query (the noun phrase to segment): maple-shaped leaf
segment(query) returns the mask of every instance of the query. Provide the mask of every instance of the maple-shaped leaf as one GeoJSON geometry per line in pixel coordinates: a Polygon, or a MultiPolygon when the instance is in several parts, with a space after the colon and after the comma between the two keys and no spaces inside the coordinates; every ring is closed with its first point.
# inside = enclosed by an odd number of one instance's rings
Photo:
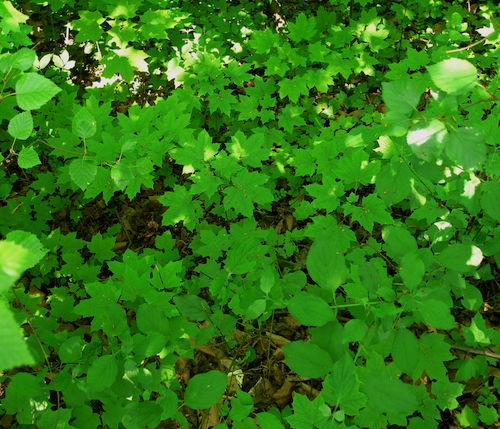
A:
{"type": "Polygon", "coordinates": [[[265,31],[256,31],[252,33],[252,38],[248,43],[251,48],[255,50],[255,53],[260,54],[265,54],[269,52],[272,48],[276,46],[280,43],[280,39],[278,34],[268,27],[265,31]]]}
{"type": "Polygon", "coordinates": [[[262,129],[258,129],[254,134],[249,137],[245,136],[245,134],[240,131],[236,132],[232,138],[231,151],[232,155],[242,161],[244,165],[248,165],[253,167],[257,167],[261,166],[262,161],[266,160],[271,154],[271,145],[265,133],[262,129]]]}
{"type": "Polygon", "coordinates": [[[96,11],[79,11],[80,19],[74,20],[71,25],[74,29],[78,31],[75,40],[77,42],[98,41],[101,37],[104,32],[100,25],[105,21],[100,12],[96,11]]]}
{"type": "Polygon", "coordinates": [[[288,26],[290,32],[288,37],[295,42],[299,42],[303,40],[312,40],[316,34],[316,19],[313,17],[307,18],[304,13],[300,13],[295,22],[296,23],[289,23],[288,26]]]}
{"type": "Polygon", "coordinates": [[[105,66],[102,76],[106,78],[111,78],[117,74],[119,74],[124,80],[128,82],[132,80],[134,76],[134,68],[129,62],[127,58],[111,53],[104,58],[103,58],[102,62],[105,66]]]}
{"type": "Polygon", "coordinates": [[[198,223],[198,219],[202,216],[201,202],[193,199],[193,194],[184,187],[183,186],[175,185],[173,192],[166,192],[157,200],[162,204],[168,208],[163,215],[163,225],[174,225],[180,222],[188,229],[193,230],[198,223]]]}
{"type": "Polygon", "coordinates": [[[119,56],[127,58],[128,62],[134,69],[138,71],[147,73],[149,71],[147,62],[145,60],[150,57],[144,51],[135,49],[131,47],[126,47],[114,51],[119,56]]]}
{"type": "Polygon", "coordinates": [[[283,99],[287,96],[291,102],[296,103],[301,95],[305,95],[308,93],[307,80],[307,76],[298,76],[292,79],[281,79],[278,85],[280,86],[279,95],[283,99]]]}
{"type": "Polygon", "coordinates": [[[269,178],[257,172],[249,172],[246,170],[241,170],[232,180],[232,185],[224,190],[225,197],[223,204],[228,209],[233,209],[237,212],[249,217],[253,216],[254,203],[264,207],[268,206],[274,199],[272,192],[267,188],[263,186],[269,178]]]}
{"type": "Polygon", "coordinates": [[[294,127],[302,126],[306,124],[304,118],[304,108],[300,106],[292,105],[288,104],[282,111],[279,117],[278,125],[286,131],[292,132],[294,127]]]}
{"type": "Polygon", "coordinates": [[[368,231],[372,231],[375,222],[382,224],[389,224],[393,222],[393,220],[386,208],[385,204],[381,198],[374,194],[372,194],[362,199],[362,207],[349,204],[345,206],[345,214],[352,214],[352,218],[356,221],[368,231]]]}
{"type": "Polygon", "coordinates": [[[233,92],[228,89],[218,89],[208,96],[209,102],[209,107],[210,113],[214,113],[215,111],[219,110],[223,113],[229,116],[231,113],[233,104],[236,104],[237,100],[235,96],[231,94],[233,92]]]}

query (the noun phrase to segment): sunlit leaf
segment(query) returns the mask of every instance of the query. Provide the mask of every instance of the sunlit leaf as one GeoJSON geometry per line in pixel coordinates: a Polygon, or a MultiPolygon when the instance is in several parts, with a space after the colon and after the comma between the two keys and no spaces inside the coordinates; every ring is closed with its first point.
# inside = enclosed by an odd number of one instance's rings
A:
{"type": "Polygon", "coordinates": [[[451,94],[462,94],[470,91],[477,84],[477,71],[476,67],[466,60],[455,58],[449,58],[451,59],[444,60],[434,65],[427,67],[433,82],[440,89],[451,94]]]}

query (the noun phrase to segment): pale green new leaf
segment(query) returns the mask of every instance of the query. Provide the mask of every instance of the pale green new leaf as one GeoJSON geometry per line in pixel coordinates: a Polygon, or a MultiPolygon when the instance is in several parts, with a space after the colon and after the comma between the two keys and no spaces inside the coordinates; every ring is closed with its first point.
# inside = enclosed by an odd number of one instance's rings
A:
{"type": "Polygon", "coordinates": [[[432,159],[437,159],[442,153],[444,146],[444,140],[447,133],[446,127],[443,122],[436,120],[431,120],[418,124],[409,131],[407,135],[407,142],[416,156],[421,159],[428,161],[432,159]]]}
{"type": "Polygon", "coordinates": [[[451,94],[462,94],[470,91],[477,84],[477,69],[467,60],[455,58],[452,58],[442,61],[437,64],[427,67],[433,82],[440,89],[451,94]]]}
{"type": "Polygon", "coordinates": [[[81,159],[75,159],[70,163],[69,168],[69,172],[70,176],[73,181],[80,189],[85,190],[93,181],[96,176],[97,172],[97,165],[93,162],[89,160],[81,159]]]}
{"type": "Polygon", "coordinates": [[[26,22],[29,18],[29,16],[22,13],[15,9],[11,2],[12,1],[2,1],[0,4],[0,16],[2,17],[2,21],[0,23],[0,28],[7,34],[10,32],[16,33],[20,31],[20,25],[26,22]]]}
{"type": "Polygon", "coordinates": [[[216,404],[222,397],[225,391],[227,384],[227,375],[221,371],[212,370],[205,373],[195,375],[189,382],[184,395],[184,401],[187,406],[194,409],[206,409],[216,404]]]}
{"type": "Polygon", "coordinates": [[[8,133],[13,137],[17,139],[24,140],[28,138],[31,134],[33,130],[33,120],[32,116],[30,112],[22,112],[13,117],[9,122],[8,129],[8,133]]]}
{"type": "Polygon", "coordinates": [[[383,99],[389,111],[394,111],[402,115],[409,116],[416,111],[416,108],[419,102],[424,89],[417,81],[406,78],[394,81],[382,83],[382,93],[383,99]]]}
{"type": "Polygon", "coordinates": [[[28,347],[21,334],[21,330],[15,320],[10,310],[4,301],[0,299],[0,370],[6,370],[17,366],[26,365],[33,365],[35,362],[29,351],[28,347]]]}
{"type": "Polygon", "coordinates": [[[95,135],[97,130],[96,125],[96,120],[95,118],[86,107],[83,107],[78,110],[78,112],[73,116],[72,127],[73,134],[83,139],[87,139],[95,135]]]}
{"type": "Polygon", "coordinates": [[[17,230],[9,233],[4,241],[0,241],[0,294],[6,291],[21,275],[25,270],[30,268],[37,264],[47,252],[35,235],[22,231],[17,230]]]}
{"type": "Polygon", "coordinates": [[[53,97],[61,91],[52,81],[36,73],[26,73],[18,80],[15,87],[16,99],[19,106],[20,107],[25,110],[31,110],[38,109],[49,101],[53,97]]]}
{"type": "Polygon", "coordinates": [[[18,164],[20,168],[27,169],[41,164],[38,154],[31,146],[29,147],[23,148],[20,152],[18,156],[18,164]]]}

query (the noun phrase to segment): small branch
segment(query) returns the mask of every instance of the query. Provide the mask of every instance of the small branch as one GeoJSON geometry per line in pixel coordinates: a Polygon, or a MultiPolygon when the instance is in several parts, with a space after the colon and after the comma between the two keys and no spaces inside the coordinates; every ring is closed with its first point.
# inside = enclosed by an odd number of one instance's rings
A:
{"type": "Polygon", "coordinates": [[[451,348],[458,350],[464,351],[473,354],[480,355],[500,360],[500,354],[495,353],[488,350],[480,350],[472,348],[466,346],[452,345],[451,348]]]}
{"type": "Polygon", "coordinates": [[[470,49],[471,48],[485,42],[486,39],[482,39],[464,47],[450,50],[446,51],[447,54],[452,53],[458,52],[470,49]]]}

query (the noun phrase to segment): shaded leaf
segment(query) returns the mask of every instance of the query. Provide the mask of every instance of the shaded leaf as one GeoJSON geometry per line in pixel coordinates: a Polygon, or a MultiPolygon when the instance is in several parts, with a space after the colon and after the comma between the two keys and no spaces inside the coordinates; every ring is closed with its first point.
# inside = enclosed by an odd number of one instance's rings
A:
{"type": "Polygon", "coordinates": [[[283,347],[286,362],[291,369],[298,374],[305,377],[315,378],[319,378],[324,376],[331,370],[333,363],[329,353],[328,353],[317,345],[300,341],[295,341],[283,347]]]}
{"type": "Polygon", "coordinates": [[[206,409],[216,404],[222,397],[225,391],[227,383],[227,375],[222,372],[214,370],[212,370],[205,373],[195,375],[189,382],[185,392],[184,401],[187,406],[194,409],[206,409]]]}

